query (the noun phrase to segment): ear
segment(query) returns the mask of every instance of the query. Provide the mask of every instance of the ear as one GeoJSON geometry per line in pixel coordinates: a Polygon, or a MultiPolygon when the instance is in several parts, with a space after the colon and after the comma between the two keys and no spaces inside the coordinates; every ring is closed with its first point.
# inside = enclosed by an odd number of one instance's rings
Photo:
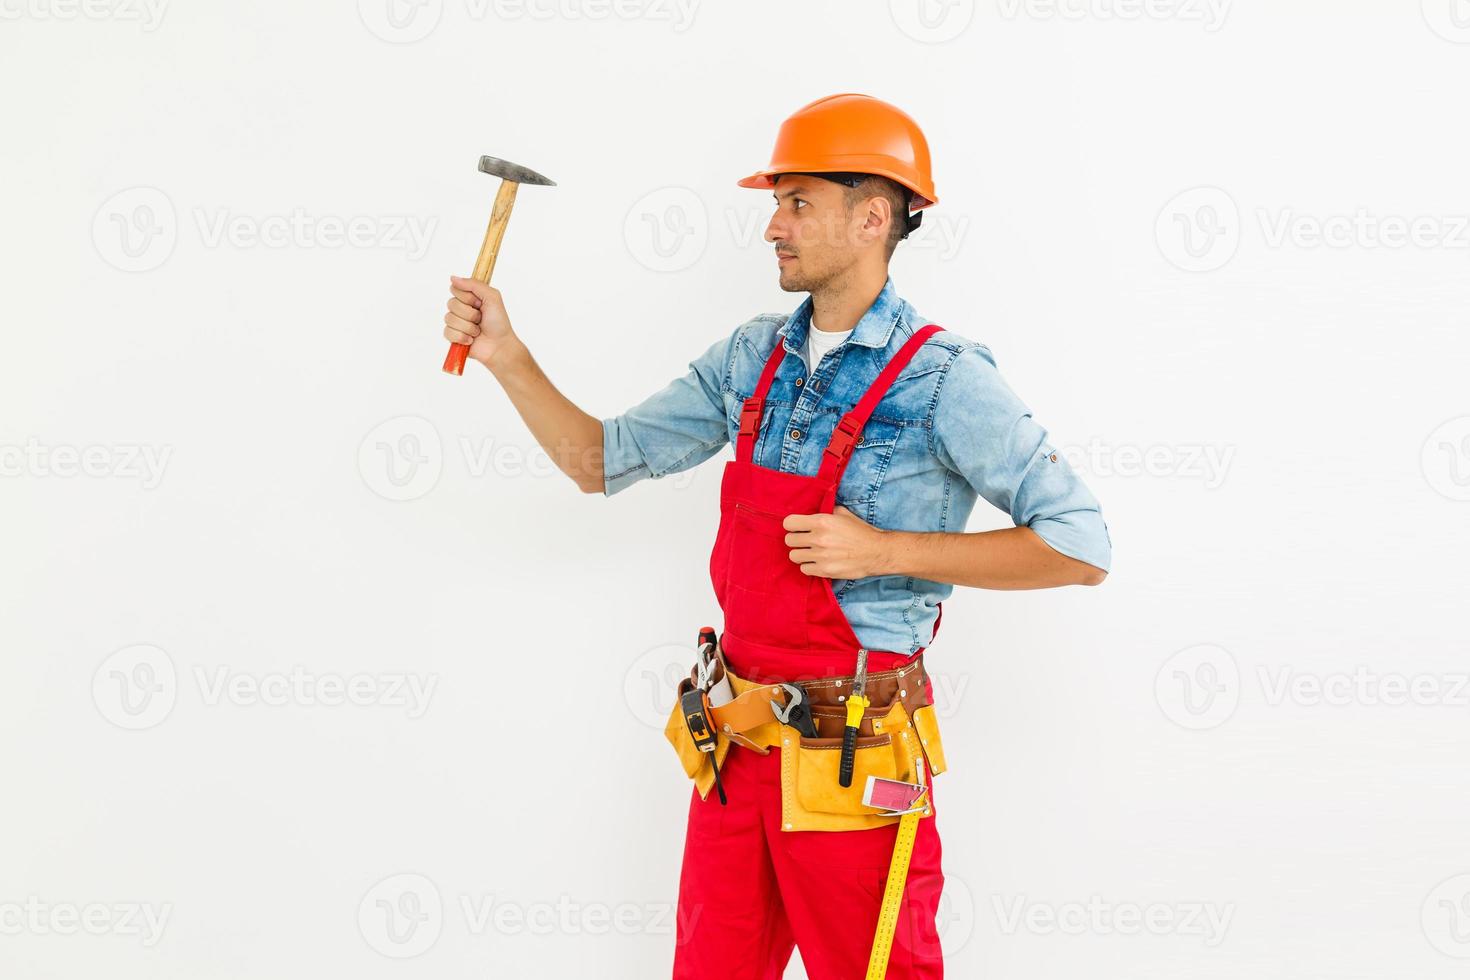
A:
{"type": "Polygon", "coordinates": [[[890,202],[883,196],[873,196],[866,201],[865,219],[861,229],[865,237],[876,240],[886,240],[885,223],[885,217],[892,219],[890,202]]]}

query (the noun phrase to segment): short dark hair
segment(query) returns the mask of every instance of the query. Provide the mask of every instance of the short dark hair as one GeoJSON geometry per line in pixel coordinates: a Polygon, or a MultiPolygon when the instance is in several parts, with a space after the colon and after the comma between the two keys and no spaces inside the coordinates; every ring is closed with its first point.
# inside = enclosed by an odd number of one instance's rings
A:
{"type": "Polygon", "coordinates": [[[910,229],[909,220],[911,193],[907,188],[892,179],[878,175],[866,174],[862,182],[855,185],[845,183],[843,193],[845,205],[849,211],[860,201],[879,195],[889,201],[892,217],[888,236],[885,246],[885,260],[891,257],[899,242],[908,236],[910,229]]]}

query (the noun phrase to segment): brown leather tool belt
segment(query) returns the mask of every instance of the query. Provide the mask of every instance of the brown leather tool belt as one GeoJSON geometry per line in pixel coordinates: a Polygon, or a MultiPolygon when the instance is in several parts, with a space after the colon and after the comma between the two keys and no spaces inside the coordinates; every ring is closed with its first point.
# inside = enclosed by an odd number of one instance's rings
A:
{"type": "MultiPolygon", "coordinates": [[[[755,748],[744,734],[775,719],[772,703],[785,708],[789,695],[782,683],[750,687],[729,670],[722,650],[716,647],[712,683],[717,684],[728,675],[740,687],[749,688],[728,703],[709,707],[711,720],[717,730],[748,748],[755,748]]],[[[930,687],[922,653],[900,668],[868,673],[864,691],[870,702],[859,730],[859,736],[873,735],[873,719],[885,717],[895,700],[901,700],[910,715],[931,703],[930,687]]],[[[841,737],[845,723],[847,698],[852,692],[854,676],[849,674],[788,682],[800,688],[809,702],[818,737],[841,737]]],[[[697,676],[692,671],[689,684],[697,684],[697,676]]]]}

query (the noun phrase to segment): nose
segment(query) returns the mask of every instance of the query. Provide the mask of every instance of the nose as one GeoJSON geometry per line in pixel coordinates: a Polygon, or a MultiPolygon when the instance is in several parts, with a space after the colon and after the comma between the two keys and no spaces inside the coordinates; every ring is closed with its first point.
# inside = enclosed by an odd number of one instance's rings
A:
{"type": "Polygon", "coordinates": [[[773,243],[779,243],[787,238],[786,231],[784,224],[780,219],[779,213],[773,215],[768,224],[763,237],[767,241],[773,243]]]}

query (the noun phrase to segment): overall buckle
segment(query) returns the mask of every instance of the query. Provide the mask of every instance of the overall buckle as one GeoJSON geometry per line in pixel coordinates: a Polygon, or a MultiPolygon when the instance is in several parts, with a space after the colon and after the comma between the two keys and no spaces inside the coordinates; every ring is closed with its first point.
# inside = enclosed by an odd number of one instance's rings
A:
{"type": "Polygon", "coordinates": [[[753,395],[745,399],[742,406],[740,416],[740,425],[738,433],[740,437],[752,437],[756,435],[763,407],[763,399],[753,395]]]}
{"type": "Polygon", "coordinates": [[[844,461],[850,453],[858,437],[862,427],[861,423],[850,416],[845,415],[838,421],[825,452],[832,454],[840,461],[844,461]]]}

